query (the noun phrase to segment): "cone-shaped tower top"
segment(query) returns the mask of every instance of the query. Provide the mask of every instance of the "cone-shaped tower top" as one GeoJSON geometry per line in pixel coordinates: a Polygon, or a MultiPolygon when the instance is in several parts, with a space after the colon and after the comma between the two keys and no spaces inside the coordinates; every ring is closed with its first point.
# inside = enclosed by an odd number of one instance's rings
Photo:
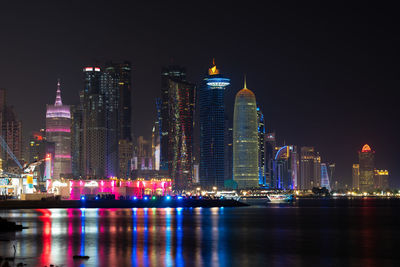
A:
{"type": "Polygon", "coordinates": [[[367,144],[365,144],[362,149],[362,152],[371,152],[371,149],[369,145],[367,144]]]}
{"type": "Polygon", "coordinates": [[[213,57],[213,65],[210,69],[209,67],[209,75],[215,75],[219,74],[219,68],[218,70],[215,64],[215,60],[213,57]]]}
{"type": "Polygon", "coordinates": [[[56,95],[55,106],[62,106],[61,92],[60,87],[60,79],[58,79],[57,86],[57,91],[56,95]]]}
{"type": "Polygon", "coordinates": [[[247,85],[246,74],[244,77],[244,88],[237,93],[237,97],[254,97],[255,99],[255,95],[249,88],[248,90],[247,85]]]}

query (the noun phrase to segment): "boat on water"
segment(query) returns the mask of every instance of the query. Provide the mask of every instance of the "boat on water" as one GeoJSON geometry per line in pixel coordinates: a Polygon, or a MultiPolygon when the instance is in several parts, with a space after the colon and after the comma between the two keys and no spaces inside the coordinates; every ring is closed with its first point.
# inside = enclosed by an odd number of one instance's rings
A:
{"type": "Polygon", "coordinates": [[[268,194],[267,197],[269,201],[269,202],[274,203],[284,203],[291,202],[295,199],[294,198],[293,194],[268,194]]]}

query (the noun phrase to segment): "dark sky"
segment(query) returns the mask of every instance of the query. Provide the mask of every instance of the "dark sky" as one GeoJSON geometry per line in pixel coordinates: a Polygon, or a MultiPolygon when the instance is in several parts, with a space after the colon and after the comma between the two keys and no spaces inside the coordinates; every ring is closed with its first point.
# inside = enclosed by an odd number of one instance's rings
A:
{"type": "Polygon", "coordinates": [[[78,104],[78,93],[82,86],[82,66],[108,60],[130,60],[133,65],[133,127],[136,135],[149,136],[155,116],[154,99],[160,93],[160,67],[172,62],[187,67],[189,80],[198,84],[215,56],[217,65],[224,74],[233,81],[228,93],[228,112],[232,113],[234,94],[243,87],[243,75],[247,74],[247,85],[255,94],[265,116],[268,129],[275,130],[279,141],[291,144],[314,146],[321,153],[323,162],[337,162],[337,174],[350,184],[352,163],[357,162],[357,151],[367,142],[376,152],[376,167],[388,169],[395,184],[400,185],[398,122],[400,114],[395,93],[400,89],[399,72],[399,22],[395,7],[348,1],[342,4],[336,1],[293,4],[283,0],[281,5],[242,1],[237,5],[230,1],[164,1],[158,3],[148,1],[93,1],[10,1],[0,4],[0,87],[8,90],[8,103],[15,106],[18,116],[23,122],[25,133],[44,127],[45,105],[54,102],[57,78],[61,78],[63,102],[67,104],[78,104]]]}

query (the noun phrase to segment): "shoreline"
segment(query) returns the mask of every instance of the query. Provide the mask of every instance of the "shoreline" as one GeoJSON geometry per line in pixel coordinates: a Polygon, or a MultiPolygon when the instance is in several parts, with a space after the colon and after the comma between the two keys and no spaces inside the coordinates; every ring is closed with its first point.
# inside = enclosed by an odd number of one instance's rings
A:
{"type": "Polygon", "coordinates": [[[138,199],[139,200],[61,200],[48,200],[44,201],[40,200],[0,200],[0,210],[17,209],[35,209],[58,208],[162,208],[191,207],[236,207],[249,206],[248,204],[233,200],[194,200],[190,199],[176,200],[172,199],[170,200],[146,200],[146,201],[138,199]]]}

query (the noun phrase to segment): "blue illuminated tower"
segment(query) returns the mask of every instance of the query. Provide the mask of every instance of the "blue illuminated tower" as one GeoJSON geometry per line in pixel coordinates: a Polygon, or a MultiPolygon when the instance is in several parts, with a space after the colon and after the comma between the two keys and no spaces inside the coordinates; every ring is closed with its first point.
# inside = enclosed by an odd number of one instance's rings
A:
{"type": "Polygon", "coordinates": [[[213,60],[213,66],[209,69],[208,74],[204,79],[199,91],[199,103],[200,145],[200,178],[200,183],[202,187],[210,188],[215,186],[221,189],[224,185],[225,167],[224,131],[225,127],[225,103],[224,105],[225,90],[230,83],[230,79],[222,77],[213,60]]]}

